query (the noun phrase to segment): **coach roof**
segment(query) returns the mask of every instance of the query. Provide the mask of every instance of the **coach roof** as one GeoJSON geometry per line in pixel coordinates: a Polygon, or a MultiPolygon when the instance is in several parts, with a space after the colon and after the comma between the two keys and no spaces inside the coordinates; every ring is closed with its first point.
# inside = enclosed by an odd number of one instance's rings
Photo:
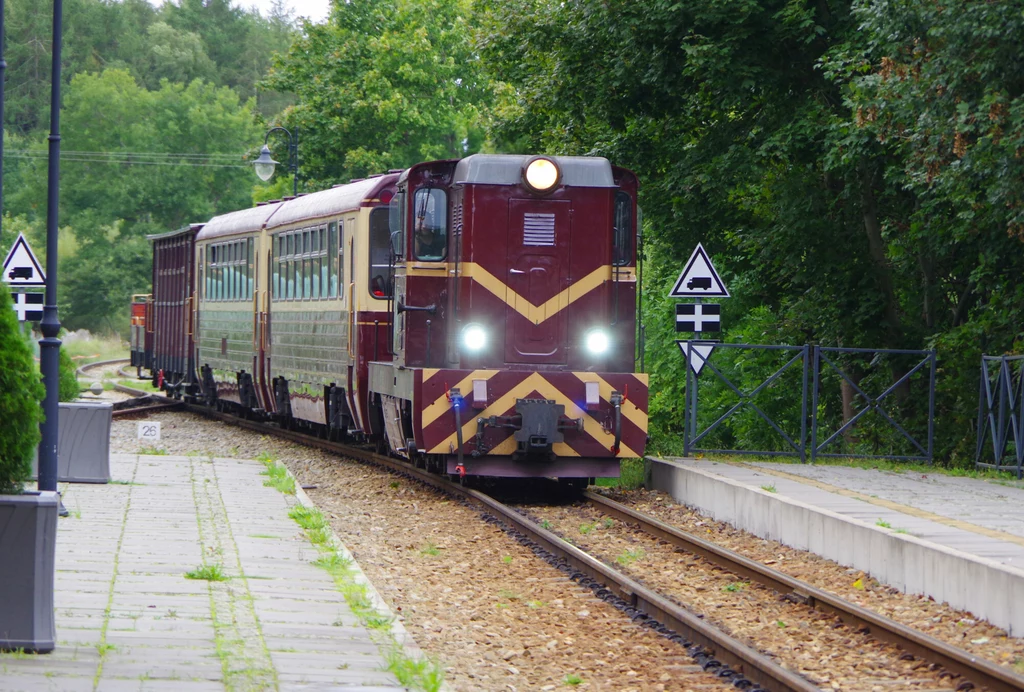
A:
{"type": "Polygon", "coordinates": [[[367,200],[376,199],[380,189],[392,184],[397,178],[397,174],[387,174],[336,186],[330,189],[308,194],[285,202],[277,213],[267,223],[268,230],[296,223],[321,219],[358,208],[367,200]]]}
{"type": "Polygon", "coordinates": [[[243,233],[260,231],[269,218],[282,206],[281,202],[270,203],[213,217],[202,229],[197,236],[197,240],[201,241],[219,237],[243,233]]]}
{"type": "MultiPolygon", "coordinates": [[[[466,183],[473,184],[516,185],[522,182],[523,170],[527,162],[538,157],[525,155],[507,155],[475,154],[460,160],[456,166],[452,184],[466,183]]],[[[561,172],[561,185],[576,187],[590,187],[609,188],[616,187],[613,177],[612,168],[608,160],[602,157],[574,157],[552,156],[547,158],[555,161],[561,172]]]]}

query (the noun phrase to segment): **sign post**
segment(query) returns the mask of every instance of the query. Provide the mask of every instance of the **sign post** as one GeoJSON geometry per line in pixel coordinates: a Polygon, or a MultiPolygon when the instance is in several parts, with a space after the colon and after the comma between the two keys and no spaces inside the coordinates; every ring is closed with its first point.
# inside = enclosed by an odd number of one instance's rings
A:
{"type": "Polygon", "coordinates": [[[701,339],[703,333],[719,333],[721,329],[721,304],[700,302],[706,298],[723,298],[731,296],[702,245],[698,243],[670,292],[670,297],[697,299],[692,303],[677,303],[675,307],[676,332],[692,332],[698,337],[694,341],[682,340],[676,341],[695,377],[699,374],[714,348],[715,342],[701,339]]]}

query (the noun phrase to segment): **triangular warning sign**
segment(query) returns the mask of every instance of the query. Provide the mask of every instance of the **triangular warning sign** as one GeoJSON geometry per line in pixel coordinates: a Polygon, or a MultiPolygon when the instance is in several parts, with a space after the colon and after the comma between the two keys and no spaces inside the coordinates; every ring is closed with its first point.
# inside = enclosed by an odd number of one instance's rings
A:
{"type": "MultiPolygon", "coordinates": [[[[714,348],[714,344],[694,342],[689,350],[693,356],[690,365],[696,375],[698,375],[709,357],[714,348]]],[[[688,353],[687,344],[691,342],[680,340],[676,341],[685,358],[688,353]]]]}
{"type": "Polygon", "coordinates": [[[40,265],[23,234],[19,235],[8,254],[2,269],[2,280],[13,287],[22,286],[46,286],[46,279],[40,265]]]}
{"type": "Polygon", "coordinates": [[[727,289],[713,266],[709,257],[701,244],[698,244],[688,261],[670,293],[670,297],[702,298],[707,297],[730,297],[727,289]]]}

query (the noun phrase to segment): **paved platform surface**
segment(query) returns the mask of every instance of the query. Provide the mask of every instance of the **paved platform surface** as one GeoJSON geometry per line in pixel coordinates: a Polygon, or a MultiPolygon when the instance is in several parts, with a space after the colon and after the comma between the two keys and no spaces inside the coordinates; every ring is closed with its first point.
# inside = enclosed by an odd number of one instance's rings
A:
{"type": "Polygon", "coordinates": [[[702,460],[696,463],[713,472],[759,487],[766,484],[773,484],[778,494],[870,523],[886,522],[893,528],[932,542],[1024,570],[1024,488],[1001,484],[988,480],[949,476],[935,473],[900,472],[827,465],[764,463],[725,464],[702,460]]]}
{"type": "MultiPolygon", "coordinates": [[[[263,486],[262,463],[205,457],[111,455],[111,485],[62,485],[65,505],[72,515],[58,523],[55,597],[57,648],[47,655],[0,654],[0,691],[115,692],[141,690],[200,692],[219,690],[390,690],[402,688],[387,666],[382,635],[368,631],[348,606],[330,574],[313,564],[320,554],[287,513],[300,499],[263,486]],[[184,574],[203,565],[220,565],[228,578],[225,582],[188,579],[184,574]]],[[[399,625],[393,625],[390,647],[403,643],[414,657],[418,653],[399,625]]],[[[356,569],[355,581],[366,580],[356,569]]]]}

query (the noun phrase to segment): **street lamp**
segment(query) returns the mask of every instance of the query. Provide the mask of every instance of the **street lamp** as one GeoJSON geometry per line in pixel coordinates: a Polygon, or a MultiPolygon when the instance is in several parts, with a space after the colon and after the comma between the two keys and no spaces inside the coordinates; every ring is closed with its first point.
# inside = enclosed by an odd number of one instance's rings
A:
{"type": "Polygon", "coordinates": [[[253,162],[256,175],[263,181],[268,181],[273,175],[275,168],[279,163],[272,158],[268,145],[269,135],[276,131],[284,132],[288,138],[288,168],[293,176],[293,195],[297,195],[298,171],[298,129],[296,128],[294,133],[281,126],[276,126],[267,131],[264,144],[258,158],[253,162]]]}

